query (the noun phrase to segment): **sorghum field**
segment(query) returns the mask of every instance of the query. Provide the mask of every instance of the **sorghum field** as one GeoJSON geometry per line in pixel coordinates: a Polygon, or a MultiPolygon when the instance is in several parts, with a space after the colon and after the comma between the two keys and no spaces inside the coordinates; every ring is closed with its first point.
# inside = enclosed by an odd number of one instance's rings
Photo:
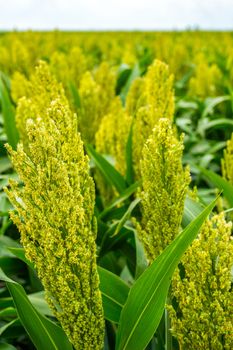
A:
{"type": "Polygon", "coordinates": [[[0,35],[0,350],[92,350],[233,350],[233,301],[232,284],[233,242],[232,238],[233,200],[233,33],[229,32],[52,32],[7,32],[0,35]]]}

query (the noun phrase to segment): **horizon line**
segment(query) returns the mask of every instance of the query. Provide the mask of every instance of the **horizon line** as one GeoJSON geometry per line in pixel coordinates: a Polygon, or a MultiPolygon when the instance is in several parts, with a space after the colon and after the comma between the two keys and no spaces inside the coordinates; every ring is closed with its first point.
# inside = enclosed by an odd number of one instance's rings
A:
{"type": "Polygon", "coordinates": [[[102,29],[94,28],[88,28],[84,29],[78,28],[56,28],[58,27],[50,28],[42,28],[44,29],[36,28],[10,28],[4,29],[6,28],[0,28],[0,32],[31,32],[51,32],[55,31],[74,32],[177,32],[187,32],[185,31],[192,32],[233,32],[233,27],[231,28],[202,28],[198,26],[188,26],[184,28],[154,28],[150,29],[146,28],[111,28],[102,29]]]}

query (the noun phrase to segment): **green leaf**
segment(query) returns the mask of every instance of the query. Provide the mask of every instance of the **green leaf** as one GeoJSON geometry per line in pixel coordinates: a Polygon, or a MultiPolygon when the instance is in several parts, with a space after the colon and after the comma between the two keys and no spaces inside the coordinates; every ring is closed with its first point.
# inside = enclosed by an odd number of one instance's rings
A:
{"type": "Polygon", "coordinates": [[[119,70],[116,85],[116,95],[119,95],[122,89],[125,85],[132,71],[132,70],[128,65],[124,64],[122,64],[119,68],[119,70]]]}
{"type": "Polygon", "coordinates": [[[232,120],[225,118],[217,118],[219,119],[209,121],[208,123],[203,126],[204,131],[205,130],[213,128],[222,128],[220,127],[224,128],[229,127],[233,128],[233,120],[232,120]]]}
{"type": "Polygon", "coordinates": [[[12,274],[16,274],[16,275],[22,271],[23,265],[21,262],[17,262],[16,258],[15,257],[8,249],[8,244],[18,244],[10,238],[6,236],[0,236],[0,268],[1,268],[7,273],[12,274]]]}
{"type": "Polygon", "coordinates": [[[0,308],[14,307],[13,301],[11,297],[1,297],[0,300],[0,308]]]}
{"type": "Polygon", "coordinates": [[[187,101],[183,99],[181,99],[177,101],[176,106],[177,109],[191,109],[198,110],[198,104],[196,102],[192,101],[187,101]]]}
{"type": "Polygon", "coordinates": [[[11,162],[8,157],[1,157],[0,162],[0,173],[2,173],[12,168],[12,166],[11,162]]]}
{"type": "Polygon", "coordinates": [[[34,267],[33,263],[30,262],[25,256],[25,252],[24,248],[18,247],[20,248],[12,247],[8,247],[8,250],[15,256],[19,259],[26,263],[30,268],[34,269],[34,267]]]}
{"type": "Polygon", "coordinates": [[[86,148],[89,155],[94,161],[96,165],[101,172],[102,174],[105,178],[107,182],[117,190],[120,195],[127,187],[126,183],[123,177],[106,159],[97,152],[94,149],[91,145],[87,145],[86,148]]]}
{"type": "Polygon", "coordinates": [[[16,126],[15,119],[15,115],[14,108],[12,104],[6,87],[2,77],[0,75],[0,99],[2,108],[2,112],[4,120],[4,126],[6,134],[7,134],[8,142],[12,147],[14,149],[16,149],[19,138],[18,132],[16,126]]]}
{"type": "Polygon", "coordinates": [[[126,301],[129,292],[129,288],[125,282],[116,275],[101,267],[98,267],[98,271],[100,279],[100,289],[102,294],[102,298],[105,318],[113,322],[118,323],[120,318],[121,311],[126,301]]]}
{"type": "Polygon", "coordinates": [[[188,72],[183,75],[181,79],[176,82],[175,81],[175,85],[176,89],[184,89],[186,86],[190,78],[193,74],[194,67],[192,66],[190,66],[188,72]]]}
{"type": "Polygon", "coordinates": [[[127,209],[127,205],[125,204],[122,205],[114,208],[105,215],[104,218],[105,221],[109,221],[120,220],[121,218],[124,214],[127,209]]]}
{"type": "Polygon", "coordinates": [[[7,323],[0,327],[0,336],[9,328],[17,324],[18,326],[19,322],[19,319],[17,318],[18,319],[13,319],[13,320],[7,323]]]}
{"type": "Polygon", "coordinates": [[[226,101],[228,101],[232,98],[231,97],[227,95],[225,96],[210,97],[205,100],[205,107],[202,114],[201,118],[204,118],[209,114],[213,113],[213,109],[219,104],[226,101]]]}
{"type": "Polygon", "coordinates": [[[11,307],[8,307],[2,310],[0,310],[0,318],[14,317],[18,316],[17,315],[15,308],[10,306],[11,307]]]}
{"type": "Polygon", "coordinates": [[[220,191],[223,191],[223,194],[224,196],[227,200],[231,208],[232,206],[233,208],[233,187],[230,182],[229,182],[219,175],[210,170],[200,167],[201,172],[205,175],[205,177],[209,179],[220,191]]]}
{"type": "Polygon", "coordinates": [[[35,346],[37,350],[58,350],[62,349],[66,350],[72,350],[72,346],[69,341],[63,330],[53,322],[46,318],[37,311],[30,302],[22,286],[17,283],[6,276],[0,268],[0,279],[5,282],[14,301],[15,307],[17,311],[19,318],[21,322],[35,346]]]}
{"type": "Polygon", "coordinates": [[[127,228],[123,226],[118,235],[113,235],[116,227],[117,223],[110,226],[109,230],[106,231],[102,240],[99,253],[99,256],[102,257],[113,249],[122,248],[122,245],[126,245],[125,244],[128,239],[128,238],[132,237],[133,232],[127,228]]]}
{"type": "Polygon", "coordinates": [[[122,89],[120,95],[121,99],[123,103],[124,104],[125,104],[127,95],[129,90],[131,86],[133,81],[137,78],[140,77],[141,71],[140,73],[140,68],[138,63],[137,62],[134,66],[132,71],[128,78],[128,79],[125,85],[122,89]]]}
{"type": "Polygon", "coordinates": [[[54,315],[48,305],[45,299],[45,292],[43,291],[39,291],[41,292],[38,292],[31,294],[28,295],[28,298],[37,311],[42,314],[47,316],[54,317],[54,315]]]}
{"type": "Polygon", "coordinates": [[[76,87],[74,83],[73,82],[69,82],[68,87],[72,97],[74,105],[77,110],[81,108],[81,101],[80,96],[76,87]]]}
{"type": "Polygon", "coordinates": [[[182,227],[184,228],[194,219],[202,212],[203,208],[203,206],[199,203],[195,201],[191,198],[187,196],[185,200],[184,207],[184,211],[182,221],[182,227]]]}
{"type": "Polygon", "coordinates": [[[0,343],[0,350],[17,350],[15,347],[9,344],[5,343],[0,343]]]}
{"type": "Polygon", "coordinates": [[[136,279],[144,272],[148,265],[145,254],[143,245],[142,244],[139,239],[138,239],[136,230],[134,230],[135,243],[136,249],[136,268],[135,277],[136,279]]]}
{"type": "Polygon", "coordinates": [[[99,218],[103,219],[104,218],[105,218],[107,214],[109,214],[112,210],[113,209],[130,197],[137,189],[140,184],[140,182],[138,181],[133,184],[124,191],[122,192],[120,196],[115,199],[111,204],[100,213],[99,218]]]}
{"type": "MultiPolygon", "coordinates": [[[[36,309],[36,310],[42,314],[47,316],[54,317],[54,316],[45,299],[45,293],[44,291],[40,291],[32,294],[27,294],[28,298],[32,304],[36,309]]],[[[0,298],[0,309],[4,308],[9,309],[9,308],[13,308],[14,305],[12,297],[6,297],[4,298],[0,298]]]]}
{"type": "Polygon", "coordinates": [[[138,279],[130,290],[128,298],[122,310],[117,335],[116,350],[141,350],[146,347],[156,330],[163,314],[167,295],[169,288],[172,275],[183,254],[192,242],[196,236],[203,223],[214,207],[217,200],[215,200],[193,221],[175,239],[150,266],[146,270],[138,279]]]}
{"type": "MultiPolygon", "coordinates": [[[[0,211],[4,213],[12,209],[13,209],[13,208],[10,202],[9,201],[7,196],[5,192],[0,192],[0,211]]],[[[1,232],[3,228],[1,226],[1,232]]],[[[2,231],[1,233],[3,233],[2,231]]]]}
{"type": "Polygon", "coordinates": [[[140,198],[136,198],[135,200],[131,202],[128,208],[122,217],[116,225],[116,228],[114,233],[113,236],[117,235],[126,222],[130,217],[133,211],[137,205],[138,205],[141,200],[140,198]]]}
{"type": "Polygon", "coordinates": [[[7,236],[1,236],[0,239],[0,256],[6,256],[13,257],[15,254],[9,251],[9,246],[11,246],[13,250],[13,248],[20,248],[20,245],[15,241],[9,237],[7,236]]]}

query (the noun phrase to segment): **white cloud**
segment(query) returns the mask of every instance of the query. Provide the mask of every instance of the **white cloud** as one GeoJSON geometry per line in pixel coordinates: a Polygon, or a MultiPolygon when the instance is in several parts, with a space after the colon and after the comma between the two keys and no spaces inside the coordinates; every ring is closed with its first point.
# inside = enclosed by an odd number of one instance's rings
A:
{"type": "Polygon", "coordinates": [[[233,27],[233,0],[0,0],[0,29],[10,29],[14,28],[23,29],[29,28],[36,29],[51,29],[55,28],[68,29],[171,29],[176,28],[181,29],[191,26],[198,26],[205,29],[229,29],[233,27]]]}

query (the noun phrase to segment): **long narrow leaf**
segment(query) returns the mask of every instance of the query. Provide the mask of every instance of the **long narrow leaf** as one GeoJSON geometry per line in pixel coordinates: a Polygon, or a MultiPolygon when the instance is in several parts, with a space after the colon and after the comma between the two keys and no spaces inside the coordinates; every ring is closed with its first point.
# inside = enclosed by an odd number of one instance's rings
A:
{"type": "Polygon", "coordinates": [[[140,76],[141,72],[140,73],[140,68],[138,63],[137,62],[134,66],[132,71],[128,78],[128,79],[125,85],[121,91],[120,96],[123,103],[124,104],[125,104],[127,95],[131,85],[134,80],[140,76]]]}
{"type": "Polygon", "coordinates": [[[7,249],[19,259],[26,263],[30,268],[34,269],[34,267],[32,263],[26,258],[24,249],[20,247],[21,248],[17,247],[8,247],[7,249]]]}
{"type": "Polygon", "coordinates": [[[89,155],[94,161],[96,165],[101,172],[102,174],[105,178],[107,182],[117,190],[120,195],[127,187],[126,183],[123,177],[106,159],[97,152],[95,150],[91,145],[87,145],[86,148],[89,155]]]}
{"type": "Polygon", "coordinates": [[[233,208],[233,187],[230,182],[229,182],[219,175],[210,170],[208,170],[204,168],[201,167],[200,169],[203,174],[221,191],[223,191],[223,194],[224,196],[227,200],[231,208],[232,206],[233,208]]]}
{"type": "Polygon", "coordinates": [[[132,71],[132,70],[128,65],[124,64],[122,64],[119,68],[117,80],[116,85],[116,95],[119,95],[121,91],[126,83],[132,71]]]}
{"type": "Polygon", "coordinates": [[[102,294],[102,298],[105,318],[113,322],[118,323],[120,318],[121,311],[126,301],[129,292],[129,288],[124,281],[117,276],[105,269],[98,267],[98,271],[100,278],[100,289],[102,294]]]}
{"type": "Polygon", "coordinates": [[[28,295],[28,298],[32,304],[36,309],[39,312],[43,315],[47,316],[54,317],[54,315],[48,305],[45,299],[45,292],[43,291],[39,291],[41,292],[38,292],[31,294],[28,295]]]}
{"type": "Polygon", "coordinates": [[[133,232],[127,227],[128,228],[124,227],[123,226],[118,235],[114,235],[117,223],[111,226],[109,230],[105,233],[99,253],[99,256],[103,257],[104,255],[108,253],[113,249],[122,248],[122,246],[127,243],[126,242],[129,238],[133,237],[133,232]]]}
{"type": "Polygon", "coordinates": [[[17,350],[15,347],[10,344],[5,343],[1,343],[0,346],[0,350],[17,350]]]}
{"type": "Polygon", "coordinates": [[[206,130],[213,128],[227,128],[225,127],[233,128],[233,120],[225,118],[217,118],[219,119],[209,121],[206,125],[203,126],[203,129],[206,130]]]}
{"type": "Polygon", "coordinates": [[[134,229],[134,233],[136,252],[136,270],[135,275],[136,279],[144,272],[148,265],[144,250],[144,248],[141,242],[138,238],[137,235],[137,233],[134,229]]]}
{"type": "Polygon", "coordinates": [[[5,343],[1,343],[0,346],[0,350],[17,350],[15,347],[9,344],[5,343]]]}
{"type": "Polygon", "coordinates": [[[203,206],[199,203],[195,201],[191,198],[190,197],[186,197],[184,207],[184,211],[182,221],[182,227],[184,228],[194,219],[202,212],[203,208],[203,206]]]}
{"type": "Polygon", "coordinates": [[[117,224],[115,231],[113,235],[117,235],[126,222],[130,217],[132,213],[135,208],[139,203],[142,200],[139,198],[137,198],[132,202],[131,203],[126,211],[122,217],[117,224]]]}
{"type": "Polygon", "coordinates": [[[0,75],[0,99],[2,108],[2,112],[4,120],[4,126],[6,134],[8,139],[8,143],[12,146],[13,149],[16,149],[19,138],[18,132],[16,127],[14,107],[13,107],[6,87],[0,75]]]}
{"type": "Polygon", "coordinates": [[[172,275],[180,259],[185,251],[192,242],[196,236],[203,223],[214,207],[217,200],[215,200],[193,221],[186,227],[184,231],[180,234],[176,238],[138,279],[130,290],[128,298],[122,311],[117,335],[116,350],[141,350],[146,347],[156,330],[162,317],[172,275]]]}
{"type": "Polygon", "coordinates": [[[3,333],[7,330],[13,326],[17,324],[18,325],[20,325],[20,322],[18,318],[16,318],[0,327],[0,335],[1,337],[3,333]]]}
{"type": "Polygon", "coordinates": [[[81,108],[81,100],[77,89],[75,85],[71,80],[68,85],[69,90],[71,94],[74,105],[76,109],[77,110],[81,108]]]}
{"type": "Polygon", "coordinates": [[[123,202],[131,196],[136,190],[140,184],[139,180],[138,182],[136,182],[129,187],[123,192],[122,192],[120,196],[115,199],[114,200],[111,204],[100,213],[99,218],[103,219],[111,210],[123,202]]]}
{"type": "MultiPolygon", "coordinates": [[[[28,294],[27,296],[30,301],[37,311],[43,315],[47,316],[54,317],[54,316],[47,303],[45,299],[45,293],[44,291],[40,291],[32,294],[28,294]]],[[[0,298],[0,309],[5,308],[12,308],[14,307],[14,303],[12,297],[7,297],[3,298],[0,298]]]]}
{"type": "Polygon", "coordinates": [[[17,283],[6,276],[0,268],[0,279],[5,282],[7,286],[14,301],[15,306],[17,310],[18,315],[21,322],[35,346],[37,350],[58,350],[62,349],[67,350],[72,350],[72,346],[69,341],[63,330],[58,326],[42,315],[36,310],[30,302],[22,286],[17,283]]]}
{"type": "Polygon", "coordinates": [[[219,104],[226,101],[230,100],[232,98],[228,95],[223,96],[211,97],[210,97],[205,100],[205,105],[206,105],[201,117],[201,118],[205,118],[207,115],[212,113],[214,108],[219,104]]]}

